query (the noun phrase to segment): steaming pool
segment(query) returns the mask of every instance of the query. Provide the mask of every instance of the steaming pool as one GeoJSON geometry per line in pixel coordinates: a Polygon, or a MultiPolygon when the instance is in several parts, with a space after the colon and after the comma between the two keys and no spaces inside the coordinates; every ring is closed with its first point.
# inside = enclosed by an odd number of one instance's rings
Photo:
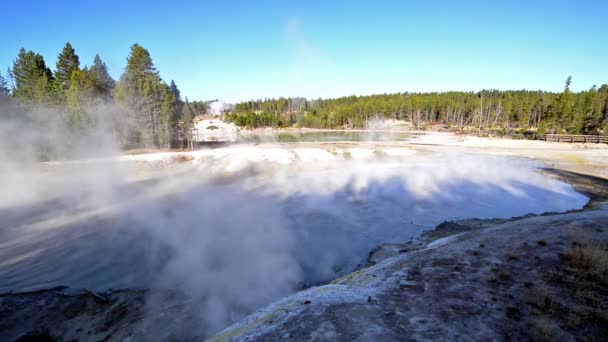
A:
{"type": "Polygon", "coordinates": [[[542,164],[521,158],[448,151],[426,152],[389,144],[277,144],[247,145],[183,153],[162,153],[121,157],[111,160],[48,164],[23,176],[19,195],[3,198],[0,207],[0,292],[25,291],[62,285],[99,290],[126,288],[167,288],[176,289],[202,301],[203,311],[223,318],[223,324],[302,287],[326,282],[348,273],[365,263],[370,250],[383,243],[405,243],[446,220],[469,218],[506,218],[532,213],[557,212],[581,208],[588,200],[567,184],[548,177],[538,171],[542,164]]]}

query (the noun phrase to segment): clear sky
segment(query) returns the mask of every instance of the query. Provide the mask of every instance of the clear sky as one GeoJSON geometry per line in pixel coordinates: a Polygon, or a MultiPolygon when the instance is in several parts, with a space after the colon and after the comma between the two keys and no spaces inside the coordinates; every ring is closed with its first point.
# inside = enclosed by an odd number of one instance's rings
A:
{"type": "Polygon", "coordinates": [[[21,47],[41,53],[52,69],[65,42],[70,41],[81,58],[81,64],[91,64],[97,52],[107,64],[113,77],[118,78],[124,68],[130,45],[137,42],[149,50],[162,78],[168,82],[174,78],[183,95],[195,100],[216,99],[230,101],[283,96],[302,96],[310,98],[412,91],[476,90],[484,88],[561,90],[568,74],[573,76],[573,90],[579,90],[608,82],[608,0],[500,1],[270,1],[113,1],[41,1],[3,1],[2,10],[3,31],[0,35],[0,73],[5,74],[21,47]]]}

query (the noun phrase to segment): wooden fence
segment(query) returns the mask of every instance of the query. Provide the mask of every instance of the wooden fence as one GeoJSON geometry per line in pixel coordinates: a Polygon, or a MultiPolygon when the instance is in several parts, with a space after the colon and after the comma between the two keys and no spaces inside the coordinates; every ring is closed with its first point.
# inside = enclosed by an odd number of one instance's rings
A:
{"type": "Polygon", "coordinates": [[[553,142],[558,142],[579,143],[608,143],[608,136],[592,135],[577,135],[555,134],[546,134],[541,136],[541,139],[546,141],[553,142]]]}

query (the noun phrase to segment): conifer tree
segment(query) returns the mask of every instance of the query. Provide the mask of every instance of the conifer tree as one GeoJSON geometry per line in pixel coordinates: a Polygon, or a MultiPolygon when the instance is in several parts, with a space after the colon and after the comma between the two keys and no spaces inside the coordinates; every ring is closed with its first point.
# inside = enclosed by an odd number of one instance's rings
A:
{"type": "Polygon", "coordinates": [[[185,147],[190,147],[191,141],[191,134],[193,123],[194,114],[192,110],[191,105],[186,96],[181,116],[182,118],[179,124],[180,125],[180,129],[182,133],[182,138],[186,145],[185,147]]]}
{"type": "Polygon", "coordinates": [[[178,103],[182,101],[180,92],[174,80],[171,80],[170,85],[170,90],[173,95],[178,103]]]}
{"type": "Polygon", "coordinates": [[[95,90],[98,95],[102,96],[107,97],[111,95],[116,83],[113,78],[109,74],[106,64],[101,59],[97,54],[94,59],[93,66],[89,69],[95,80],[95,90]]]}
{"type": "Polygon", "coordinates": [[[72,46],[68,41],[62,51],[58,56],[58,59],[56,65],[55,78],[58,83],[63,90],[69,89],[71,80],[72,73],[76,70],[79,70],[80,65],[79,58],[72,46]]]}
{"type": "Polygon", "coordinates": [[[10,93],[10,91],[7,80],[3,77],[1,73],[0,74],[0,95],[9,95],[10,93]]]}
{"type": "Polygon", "coordinates": [[[50,100],[53,94],[53,77],[51,71],[46,65],[43,57],[32,51],[26,51],[23,47],[14,61],[11,72],[15,85],[13,92],[14,96],[23,100],[43,102],[50,100]]]}
{"type": "Polygon", "coordinates": [[[67,103],[66,123],[71,129],[73,133],[78,134],[83,132],[89,125],[89,119],[85,109],[85,102],[88,94],[91,90],[91,82],[88,80],[89,76],[89,70],[85,68],[82,70],[73,70],[70,82],[70,87],[67,92],[66,105],[67,103]]]}
{"type": "Polygon", "coordinates": [[[177,134],[179,113],[178,102],[173,89],[169,86],[164,85],[163,100],[161,107],[161,121],[164,132],[163,137],[163,145],[167,147],[177,147],[177,134]]]}
{"type": "Polygon", "coordinates": [[[135,143],[160,147],[160,110],[164,88],[158,72],[155,67],[148,51],[138,44],[134,44],[131,48],[130,54],[127,60],[127,65],[124,72],[119,81],[115,94],[116,100],[126,105],[136,113],[140,132],[136,135],[140,141],[135,143]]]}

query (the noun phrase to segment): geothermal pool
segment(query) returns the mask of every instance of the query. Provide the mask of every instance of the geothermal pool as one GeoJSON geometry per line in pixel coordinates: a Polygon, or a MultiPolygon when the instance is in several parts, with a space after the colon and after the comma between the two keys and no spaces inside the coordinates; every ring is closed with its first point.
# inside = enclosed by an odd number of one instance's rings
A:
{"type": "Polygon", "coordinates": [[[203,312],[223,317],[226,324],[235,318],[234,312],[249,312],[304,286],[329,281],[364,264],[370,250],[382,243],[404,243],[443,221],[464,218],[506,218],[530,213],[557,212],[583,207],[588,200],[569,185],[547,177],[539,172],[540,164],[521,158],[464,153],[460,151],[422,152],[399,146],[351,143],[347,144],[277,144],[247,145],[183,153],[163,153],[120,157],[111,160],[45,164],[17,176],[19,193],[4,193],[0,203],[0,292],[23,291],[60,285],[98,290],[125,288],[168,288],[180,290],[202,301],[203,312]]]}

